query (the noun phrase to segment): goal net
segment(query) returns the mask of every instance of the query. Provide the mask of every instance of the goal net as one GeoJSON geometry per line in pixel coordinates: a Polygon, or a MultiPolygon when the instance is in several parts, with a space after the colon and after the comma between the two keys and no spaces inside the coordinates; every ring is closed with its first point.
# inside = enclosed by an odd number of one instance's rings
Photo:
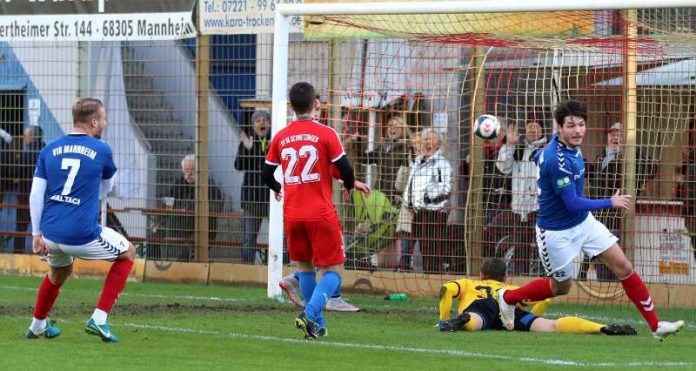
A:
{"type": "MultiPolygon", "coordinates": [[[[581,150],[586,162],[586,195],[593,198],[610,197],[617,188],[635,196],[635,203],[628,212],[600,211],[594,215],[611,229],[646,282],[692,288],[696,285],[695,243],[696,139],[694,124],[696,101],[696,12],[693,7],[605,10],[526,11],[507,1],[503,7],[447,13],[442,2],[418,3],[363,4],[352,8],[306,2],[301,6],[283,6],[280,11],[305,16],[305,36],[291,39],[285,48],[283,36],[276,33],[274,59],[274,126],[290,118],[285,109],[286,88],[301,80],[315,84],[324,105],[320,120],[338,131],[358,177],[378,192],[368,197],[356,195],[347,203],[337,193],[336,202],[344,224],[347,270],[344,281],[357,288],[425,294],[435,293],[443,282],[466,275],[475,277],[484,258],[499,257],[508,262],[508,274],[516,284],[544,274],[535,243],[536,195],[536,168],[529,158],[555,134],[553,112],[559,101],[576,98],[588,106],[588,130],[581,150]],[[503,123],[499,137],[488,141],[473,135],[471,121],[483,113],[495,115],[503,123]],[[417,15],[407,9],[428,9],[417,15]],[[348,9],[346,14],[338,14],[337,8],[348,9]]],[[[616,277],[600,262],[579,255],[574,262],[574,277],[582,289],[569,296],[575,301],[621,300],[622,291],[616,277]]],[[[685,296],[669,304],[694,305],[693,299],[685,296]]],[[[279,232],[271,226],[271,246],[279,232]]],[[[270,223],[277,226],[279,207],[270,223]]],[[[480,2],[456,2],[461,6],[480,2]]],[[[677,1],[669,4],[696,5],[677,1]]]]}

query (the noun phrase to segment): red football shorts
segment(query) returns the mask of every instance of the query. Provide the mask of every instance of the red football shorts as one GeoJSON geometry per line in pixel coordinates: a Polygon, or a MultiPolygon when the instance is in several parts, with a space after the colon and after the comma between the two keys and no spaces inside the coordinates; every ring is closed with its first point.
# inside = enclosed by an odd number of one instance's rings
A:
{"type": "Polygon", "coordinates": [[[289,254],[292,261],[309,262],[311,260],[316,267],[323,267],[331,265],[341,264],[345,262],[345,251],[344,251],[342,230],[340,222],[337,217],[330,217],[319,221],[302,221],[284,220],[284,227],[287,240],[289,254]]]}

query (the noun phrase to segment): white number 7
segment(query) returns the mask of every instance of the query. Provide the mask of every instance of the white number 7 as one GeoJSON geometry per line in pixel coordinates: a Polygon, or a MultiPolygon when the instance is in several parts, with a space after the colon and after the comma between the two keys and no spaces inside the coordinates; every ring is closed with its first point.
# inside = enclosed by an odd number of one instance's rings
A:
{"type": "Polygon", "coordinates": [[[63,170],[70,169],[62,191],[60,195],[68,195],[70,194],[77,174],[80,167],[81,162],[79,159],[63,158],[61,162],[61,169],[63,170]]]}

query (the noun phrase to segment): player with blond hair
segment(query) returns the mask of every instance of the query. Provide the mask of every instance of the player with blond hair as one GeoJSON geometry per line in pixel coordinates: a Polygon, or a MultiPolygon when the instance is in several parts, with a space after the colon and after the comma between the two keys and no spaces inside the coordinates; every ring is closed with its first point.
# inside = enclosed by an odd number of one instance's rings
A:
{"type": "Polygon", "coordinates": [[[40,152],[30,194],[30,210],[33,239],[33,252],[42,255],[50,267],[39,288],[31,324],[25,335],[32,340],[39,337],[53,338],[59,336],[61,332],[47,317],[59,294],[61,287],[71,274],[74,257],[89,260],[105,260],[113,262],[105,280],[102,292],[94,312],[86,324],[85,331],[99,337],[106,342],[117,342],[118,338],[111,331],[106,318],[125,286],[134,263],[135,247],[123,236],[112,229],[98,224],[100,194],[105,195],[111,190],[116,169],[111,149],[107,144],[99,140],[107,126],[106,110],[101,101],[93,98],[82,98],[72,106],[73,128],[70,134],[61,137],[50,143],[40,152]]]}

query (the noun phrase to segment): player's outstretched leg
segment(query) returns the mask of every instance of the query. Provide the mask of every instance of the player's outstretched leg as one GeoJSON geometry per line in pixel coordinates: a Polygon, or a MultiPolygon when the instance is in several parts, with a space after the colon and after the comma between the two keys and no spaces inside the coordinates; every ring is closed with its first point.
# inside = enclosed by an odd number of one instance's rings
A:
{"type": "Polygon", "coordinates": [[[536,279],[516,289],[510,289],[506,290],[502,289],[498,291],[497,299],[500,311],[500,317],[505,328],[511,331],[514,329],[514,319],[515,305],[523,301],[540,301],[555,296],[552,286],[552,282],[550,278],[536,279]]]}
{"type": "Polygon", "coordinates": [[[684,321],[680,320],[675,322],[659,321],[658,324],[657,329],[653,332],[653,336],[660,341],[664,340],[667,336],[678,333],[684,325],[684,321]]]}
{"type": "Polygon", "coordinates": [[[505,289],[500,289],[498,292],[497,302],[499,307],[500,317],[504,327],[508,330],[512,331],[514,329],[515,309],[515,304],[509,304],[504,300],[505,289]]]}

